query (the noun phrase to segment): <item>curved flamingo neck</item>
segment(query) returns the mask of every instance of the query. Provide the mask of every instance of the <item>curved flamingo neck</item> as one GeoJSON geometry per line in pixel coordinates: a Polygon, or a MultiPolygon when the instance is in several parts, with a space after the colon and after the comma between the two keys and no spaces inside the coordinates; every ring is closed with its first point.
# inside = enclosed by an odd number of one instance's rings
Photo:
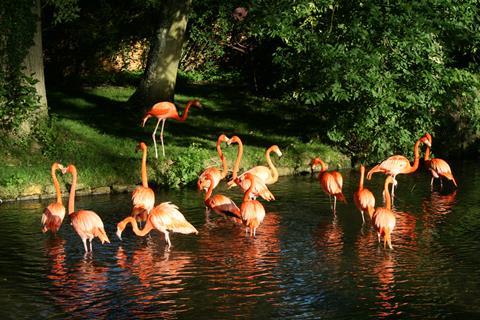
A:
{"type": "Polygon", "coordinates": [[[184,112],[181,117],[177,114],[175,118],[177,120],[183,122],[187,119],[189,110],[192,104],[192,101],[189,101],[186,106],[184,112]]]}
{"type": "Polygon", "coordinates": [[[222,179],[225,178],[228,172],[228,169],[226,160],[221,149],[221,142],[223,142],[219,139],[218,138],[216,148],[222,163],[222,173],[221,175],[222,179]]]}
{"type": "Polygon", "coordinates": [[[389,179],[387,178],[384,185],[384,195],[385,205],[386,209],[391,210],[391,200],[388,185],[389,187],[389,179]]]}
{"type": "Polygon", "coordinates": [[[232,179],[233,181],[236,177],[237,179],[237,175],[239,168],[240,163],[243,153],[243,144],[240,139],[239,141],[238,139],[238,148],[237,157],[234,166],[232,174],[232,179]]]}
{"type": "Polygon", "coordinates": [[[210,181],[209,187],[206,193],[204,201],[205,201],[206,204],[208,200],[211,196],[213,192],[214,182],[212,178],[210,177],[208,177],[207,180],[210,181]]]}
{"type": "Polygon", "coordinates": [[[360,167],[360,180],[358,190],[359,191],[363,190],[364,180],[365,168],[362,164],[360,167]]]}
{"type": "Polygon", "coordinates": [[[266,152],[266,159],[272,174],[272,183],[276,182],[278,180],[278,176],[279,176],[277,168],[274,165],[271,159],[270,154],[272,152],[273,148],[273,146],[269,148],[268,148],[266,152]]]}
{"type": "Polygon", "coordinates": [[[130,217],[132,216],[126,218],[122,221],[125,223],[124,228],[129,224],[127,223],[131,223],[133,232],[138,236],[142,236],[142,237],[149,233],[153,228],[153,227],[149,219],[148,218],[144,228],[139,230],[137,222],[134,217],[130,217]]]}
{"type": "Polygon", "coordinates": [[[319,164],[320,162],[321,169],[318,175],[318,178],[322,177],[322,175],[326,172],[327,168],[326,164],[320,159],[318,159],[319,164]]]}
{"type": "Polygon", "coordinates": [[[61,192],[58,180],[56,174],[56,170],[60,169],[56,163],[53,166],[52,164],[51,173],[54,185],[56,192],[56,201],[57,203],[62,204],[62,201],[61,192]]]}
{"type": "Polygon", "coordinates": [[[76,168],[72,166],[70,170],[72,175],[72,182],[70,190],[68,206],[68,213],[71,214],[75,212],[75,193],[77,181],[77,172],[76,168]]]}
{"type": "Polygon", "coordinates": [[[424,160],[425,162],[430,161],[430,147],[427,146],[424,156],[424,160]]]}
{"type": "Polygon", "coordinates": [[[147,167],[146,169],[147,150],[146,148],[143,148],[142,162],[141,175],[142,179],[142,183],[143,187],[148,188],[147,167]]]}
{"type": "Polygon", "coordinates": [[[255,186],[254,183],[254,179],[249,176],[245,176],[245,179],[250,181],[250,185],[246,192],[245,193],[243,198],[243,202],[245,202],[249,201],[250,197],[250,193],[252,193],[255,186]]]}
{"type": "Polygon", "coordinates": [[[418,169],[419,163],[419,148],[420,140],[417,140],[414,147],[414,162],[410,169],[406,172],[408,173],[412,173],[414,172],[418,169]]]}

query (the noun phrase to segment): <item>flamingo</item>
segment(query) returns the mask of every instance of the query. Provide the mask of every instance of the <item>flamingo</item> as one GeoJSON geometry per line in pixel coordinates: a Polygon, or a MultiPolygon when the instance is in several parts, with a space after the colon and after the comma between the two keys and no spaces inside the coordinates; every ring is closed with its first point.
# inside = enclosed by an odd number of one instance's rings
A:
{"type": "Polygon", "coordinates": [[[63,170],[63,166],[56,162],[51,165],[51,174],[56,192],[57,201],[48,205],[43,212],[41,221],[42,227],[42,232],[44,233],[50,230],[53,234],[57,233],[64,219],[66,210],[62,202],[62,198],[59,183],[56,176],[56,170],[63,170]]]}
{"type": "Polygon", "coordinates": [[[250,172],[246,172],[242,178],[250,181],[250,185],[249,189],[245,192],[242,204],[240,210],[243,222],[246,227],[246,234],[249,230],[250,235],[255,237],[258,226],[262,223],[265,216],[265,210],[263,206],[259,201],[250,199],[250,193],[253,191],[256,184],[263,184],[264,187],[267,188],[259,178],[250,172]]]}
{"type": "Polygon", "coordinates": [[[72,226],[80,237],[84,245],[85,253],[88,253],[87,240],[90,240],[90,252],[92,252],[92,240],[96,237],[98,237],[102,243],[110,243],[107,235],[104,229],[103,223],[101,219],[95,212],[87,210],[81,210],[75,211],[75,191],[77,180],[77,172],[76,168],[73,164],[69,164],[66,168],[62,169],[62,174],[70,173],[73,175],[69,198],[68,206],[68,210],[72,226]]]}
{"type": "Polygon", "coordinates": [[[212,194],[214,187],[214,178],[210,173],[205,174],[205,179],[209,182],[209,186],[205,196],[205,204],[207,208],[212,210],[218,214],[222,216],[230,217],[234,222],[238,223],[242,223],[242,219],[241,217],[240,210],[236,204],[232,200],[226,196],[219,194],[212,196],[212,194]]]}
{"type": "Polygon", "coordinates": [[[430,150],[432,143],[432,138],[430,134],[426,132],[425,136],[429,141],[424,143],[428,146],[427,147],[424,157],[425,165],[430,171],[432,175],[431,182],[431,188],[433,189],[434,178],[438,178],[440,180],[441,188],[443,187],[442,180],[441,178],[443,177],[453,182],[456,188],[457,184],[453,176],[451,169],[448,163],[442,159],[436,158],[430,159],[430,150]]]}
{"type": "Polygon", "coordinates": [[[155,116],[158,120],[152,136],[154,142],[155,150],[155,155],[158,160],[158,155],[156,141],[155,136],[159,125],[162,120],[161,132],[160,136],[162,147],[163,156],[165,157],[164,145],[163,140],[163,131],[166,119],[171,118],[183,122],[187,119],[188,113],[191,106],[201,108],[201,104],[198,100],[194,99],[189,101],[186,106],[182,117],[180,117],[176,108],[175,104],[168,102],[161,102],[157,103],[148,111],[143,119],[142,127],[144,127],[148,119],[155,116]]]}
{"type": "Polygon", "coordinates": [[[343,178],[341,174],[337,171],[325,171],[329,168],[319,157],[312,159],[312,171],[317,165],[321,165],[321,169],[318,175],[319,180],[323,191],[329,195],[330,203],[331,206],[331,195],[334,199],[333,209],[333,213],[336,214],[336,205],[337,197],[340,201],[347,202],[342,192],[343,178]]]}
{"type": "Polygon", "coordinates": [[[144,236],[149,233],[152,229],[156,229],[164,234],[166,243],[170,248],[171,243],[168,230],[179,233],[186,234],[194,233],[198,235],[198,232],[194,226],[189,223],[178,209],[178,207],[170,202],[164,202],[155,207],[151,210],[144,228],[140,230],[135,219],[132,217],[127,217],[117,224],[117,237],[121,240],[121,235],[126,226],[130,223],[132,224],[132,229],[137,236],[144,236]]]}
{"type": "Polygon", "coordinates": [[[377,232],[378,240],[379,243],[382,235],[384,239],[384,249],[388,243],[389,249],[393,249],[391,242],[391,234],[395,227],[396,223],[396,219],[394,214],[391,209],[391,201],[389,191],[389,183],[396,184],[396,182],[392,176],[388,176],[385,181],[384,188],[384,197],[385,207],[377,207],[374,211],[373,207],[369,207],[368,211],[371,218],[372,218],[373,224],[377,232]]]}
{"type": "Polygon", "coordinates": [[[220,146],[222,142],[226,142],[230,139],[225,135],[223,134],[218,137],[216,147],[218,153],[222,163],[222,170],[216,167],[210,167],[204,170],[202,174],[199,177],[197,183],[199,190],[203,189],[208,190],[209,186],[209,183],[213,183],[213,188],[215,188],[221,180],[225,178],[228,172],[227,163],[224,155],[223,154],[220,146]],[[210,174],[213,180],[206,179],[206,174],[210,174]]]}
{"type": "MultiPolygon", "coordinates": [[[[370,180],[373,173],[380,172],[392,176],[394,181],[396,181],[396,175],[401,174],[408,174],[412,173],[416,171],[419,165],[419,147],[420,143],[425,143],[429,140],[424,136],[417,140],[414,146],[414,162],[411,166],[410,161],[404,156],[400,155],[395,155],[388,158],[376,166],[369,170],[367,175],[367,179],[370,180]]],[[[392,189],[391,194],[393,200],[394,197],[394,188],[396,184],[392,184],[392,189]]]]}
{"type": "Polygon", "coordinates": [[[365,167],[362,165],[360,165],[360,177],[359,186],[357,190],[354,194],[354,200],[355,204],[360,211],[362,215],[362,220],[364,224],[365,222],[364,213],[367,212],[369,208],[375,208],[375,197],[369,189],[363,187],[364,179],[365,167]]]}
{"type": "Polygon", "coordinates": [[[146,163],[147,155],[147,147],[144,142],[140,142],[135,149],[135,153],[139,150],[143,150],[141,172],[142,182],[142,186],[136,187],[132,194],[133,208],[131,214],[134,217],[139,221],[145,221],[148,219],[146,217],[150,212],[153,208],[155,203],[155,197],[154,193],[152,189],[148,187],[148,183],[146,163]]]}

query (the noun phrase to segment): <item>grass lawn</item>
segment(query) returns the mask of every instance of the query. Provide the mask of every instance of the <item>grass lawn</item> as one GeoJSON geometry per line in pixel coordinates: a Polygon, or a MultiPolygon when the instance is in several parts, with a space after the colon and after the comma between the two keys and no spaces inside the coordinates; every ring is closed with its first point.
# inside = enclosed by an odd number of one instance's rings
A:
{"type": "MultiPolygon", "coordinates": [[[[50,166],[55,160],[63,164],[74,163],[79,171],[79,189],[88,193],[95,188],[114,185],[132,186],[140,182],[140,167],[141,155],[133,152],[138,141],[145,141],[149,147],[149,178],[152,186],[178,187],[192,184],[204,167],[220,164],[215,148],[217,138],[222,132],[228,136],[238,135],[244,143],[244,154],[241,165],[241,171],[255,165],[266,165],[264,154],[267,147],[277,143],[284,155],[280,160],[273,153],[272,158],[283,173],[294,173],[306,170],[308,161],[314,156],[320,156],[333,168],[350,166],[350,159],[320,141],[305,141],[306,133],[316,126],[308,116],[301,116],[293,106],[282,104],[277,101],[255,97],[241,89],[227,86],[199,85],[189,85],[177,90],[176,99],[181,116],[185,103],[194,97],[201,101],[203,109],[191,109],[187,121],[182,123],[167,119],[164,134],[166,158],[162,158],[160,141],[158,137],[159,159],[155,159],[151,136],[157,119],[150,119],[144,129],[140,125],[143,113],[127,107],[126,101],[134,91],[134,87],[99,87],[70,92],[50,89],[48,93],[51,121],[49,127],[37,133],[39,141],[26,146],[0,137],[5,152],[0,153],[0,160],[4,165],[0,173],[0,200],[29,196],[52,195],[53,189],[50,174],[50,166]]],[[[237,151],[236,145],[228,147],[224,143],[223,148],[231,170],[237,151]]],[[[64,189],[69,181],[60,178],[61,185],[64,189]]]]}

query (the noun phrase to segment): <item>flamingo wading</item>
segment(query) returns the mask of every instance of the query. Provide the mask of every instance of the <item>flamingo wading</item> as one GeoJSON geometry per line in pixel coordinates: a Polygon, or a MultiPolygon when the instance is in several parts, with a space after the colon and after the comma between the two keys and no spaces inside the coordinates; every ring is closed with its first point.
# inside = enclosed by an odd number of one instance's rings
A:
{"type": "Polygon", "coordinates": [[[375,228],[377,233],[379,243],[382,235],[384,239],[384,249],[388,243],[389,249],[393,249],[391,242],[391,234],[395,227],[396,223],[396,219],[394,214],[391,209],[391,201],[389,191],[389,183],[395,184],[396,183],[392,176],[387,176],[384,185],[384,195],[385,207],[379,207],[374,210],[372,207],[369,207],[368,212],[372,219],[375,228]]]}
{"type": "Polygon", "coordinates": [[[58,180],[56,176],[56,171],[64,169],[62,165],[56,162],[52,164],[51,170],[51,174],[54,185],[56,192],[56,202],[49,204],[45,209],[42,215],[41,223],[42,227],[42,232],[44,233],[50,230],[53,234],[57,233],[64,219],[66,210],[62,202],[61,192],[58,180]]]}
{"type": "Polygon", "coordinates": [[[360,165],[360,178],[359,185],[357,190],[354,194],[354,202],[356,206],[361,212],[362,218],[363,223],[365,223],[364,213],[366,212],[368,213],[369,208],[375,208],[375,198],[371,191],[363,186],[364,182],[365,167],[362,165],[360,165]]]}
{"type": "Polygon", "coordinates": [[[142,182],[142,186],[139,186],[133,191],[132,196],[133,208],[131,214],[134,217],[140,222],[145,222],[149,213],[153,209],[155,202],[155,196],[153,190],[148,186],[147,169],[146,163],[147,155],[147,147],[144,142],[140,142],[136,147],[135,152],[139,150],[143,151],[142,157],[141,174],[142,182]]]}
{"type": "Polygon", "coordinates": [[[337,171],[327,171],[328,167],[320,158],[314,158],[311,162],[311,166],[312,170],[318,165],[322,166],[318,176],[319,181],[324,192],[329,195],[330,203],[331,205],[331,196],[333,196],[334,200],[332,209],[334,214],[336,214],[336,203],[337,199],[346,203],[346,199],[342,192],[343,178],[341,174],[337,171]]]}
{"type": "Polygon", "coordinates": [[[199,191],[203,189],[208,190],[210,183],[213,183],[213,189],[217,186],[221,180],[225,178],[228,172],[227,163],[220,146],[222,142],[226,142],[229,140],[226,135],[222,134],[217,138],[216,148],[222,164],[222,169],[215,167],[209,167],[202,172],[198,179],[197,184],[199,191]],[[206,177],[207,173],[211,175],[212,179],[207,179],[206,177]]]}
{"type": "Polygon", "coordinates": [[[430,150],[432,143],[432,138],[430,134],[426,132],[425,136],[429,141],[425,143],[427,146],[424,157],[425,164],[427,168],[431,173],[432,176],[431,181],[431,188],[433,189],[434,178],[438,178],[440,180],[441,188],[443,187],[442,181],[442,177],[443,177],[451,181],[457,188],[457,183],[454,177],[450,167],[448,163],[442,159],[436,158],[430,159],[430,150]]]}

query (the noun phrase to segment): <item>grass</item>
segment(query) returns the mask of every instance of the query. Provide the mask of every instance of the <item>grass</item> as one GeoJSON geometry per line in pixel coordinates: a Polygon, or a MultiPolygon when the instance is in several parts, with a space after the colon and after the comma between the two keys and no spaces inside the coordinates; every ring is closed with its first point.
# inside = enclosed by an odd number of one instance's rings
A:
{"type": "MultiPolygon", "coordinates": [[[[161,147],[158,143],[160,158],[155,160],[151,134],[157,119],[150,120],[144,129],[139,125],[143,114],[128,107],[126,101],[134,91],[134,87],[99,87],[70,92],[63,90],[49,90],[48,95],[51,119],[49,126],[38,131],[38,141],[27,145],[10,141],[4,137],[0,140],[6,152],[0,153],[0,161],[5,164],[0,173],[0,199],[11,199],[26,195],[53,192],[49,166],[55,161],[65,164],[74,163],[78,169],[80,189],[117,185],[134,185],[140,182],[140,154],[135,154],[134,150],[138,141],[145,141],[149,147],[149,178],[154,186],[180,187],[191,184],[205,167],[220,164],[215,148],[216,139],[222,132],[228,136],[238,135],[244,143],[244,155],[241,165],[242,170],[257,165],[265,165],[264,151],[272,144],[278,144],[284,155],[281,159],[271,156],[276,164],[291,173],[306,170],[308,161],[314,156],[321,156],[332,168],[349,166],[349,159],[333,148],[322,143],[319,139],[307,140],[306,136],[315,126],[307,116],[300,115],[293,106],[254,96],[238,88],[216,85],[185,85],[176,96],[176,102],[181,105],[179,113],[183,113],[183,107],[190,98],[198,98],[204,106],[203,110],[192,109],[186,122],[182,123],[167,120],[164,133],[166,158],[161,157],[161,147]]],[[[237,147],[222,145],[231,169],[236,156],[237,147]]],[[[60,179],[64,190],[69,181],[60,179]]]]}

